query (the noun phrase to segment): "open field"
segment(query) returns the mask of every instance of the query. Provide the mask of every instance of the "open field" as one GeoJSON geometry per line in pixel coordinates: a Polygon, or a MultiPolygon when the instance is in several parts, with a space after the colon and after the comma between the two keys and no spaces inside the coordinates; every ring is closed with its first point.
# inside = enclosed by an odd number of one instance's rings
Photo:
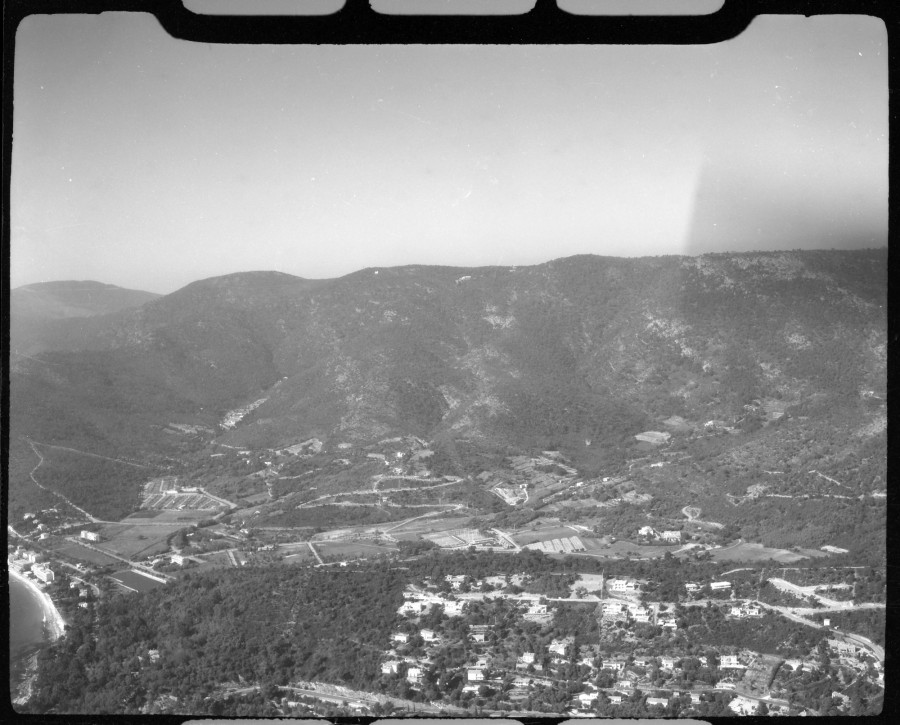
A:
{"type": "Polygon", "coordinates": [[[538,528],[534,530],[528,529],[512,533],[507,531],[518,545],[523,546],[536,542],[574,536],[578,534],[570,528],[565,526],[548,526],[538,528]]]}
{"type": "Polygon", "coordinates": [[[627,541],[620,541],[607,545],[599,539],[581,536],[581,540],[585,545],[587,554],[618,558],[628,555],[638,558],[662,558],[666,552],[671,552],[678,549],[681,545],[655,546],[634,544],[627,541]]]}
{"type": "Polygon", "coordinates": [[[742,561],[751,562],[772,560],[784,563],[792,563],[810,558],[811,553],[823,556],[824,552],[814,552],[806,550],[806,554],[798,553],[785,549],[777,549],[769,548],[757,543],[742,543],[737,545],[710,551],[712,559],[716,561],[742,561]]]}
{"type": "Polygon", "coordinates": [[[396,551],[396,548],[359,541],[353,542],[334,542],[316,543],[314,544],[321,557],[335,557],[345,559],[372,556],[383,553],[388,553],[396,551]]]}
{"type": "Polygon", "coordinates": [[[143,592],[163,586],[164,584],[149,577],[130,570],[125,570],[114,573],[111,577],[122,584],[123,586],[132,591],[143,592]]]}
{"type": "Polygon", "coordinates": [[[104,549],[123,557],[133,559],[163,552],[168,549],[166,539],[184,526],[180,524],[173,524],[169,526],[153,525],[143,526],[136,522],[127,522],[105,525],[101,531],[103,539],[98,548],[104,549]]]}
{"type": "MultiPolygon", "coordinates": [[[[429,517],[415,520],[391,531],[391,535],[400,538],[415,539],[420,534],[433,533],[455,529],[465,528],[471,517],[435,518],[429,517]]],[[[397,524],[393,523],[377,527],[382,529],[391,528],[397,524]]],[[[371,529],[373,527],[370,526],[365,528],[371,529]]]]}
{"type": "Polygon", "coordinates": [[[283,556],[284,561],[290,563],[306,563],[311,560],[314,560],[314,557],[306,544],[301,547],[293,548],[283,556]]]}
{"type": "Polygon", "coordinates": [[[133,519],[142,519],[147,520],[152,519],[160,515],[161,511],[152,509],[142,509],[131,514],[126,518],[133,519]]]}
{"type": "Polygon", "coordinates": [[[225,552],[214,552],[214,553],[202,556],[204,563],[190,567],[189,572],[198,572],[207,570],[232,566],[230,560],[225,552]]]}
{"type": "Polygon", "coordinates": [[[64,544],[53,549],[61,555],[89,563],[98,566],[105,566],[111,564],[120,564],[119,560],[113,558],[105,555],[100,552],[69,542],[65,542],[64,544]]]}
{"type": "Polygon", "coordinates": [[[177,510],[160,510],[152,512],[154,516],[150,517],[145,515],[151,511],[140,511],[121,520],[122,524],[140,524],[144,522],[152,521],[154,525],[163,524],[172,524],[179,523],[182,528],[189,524],[206,518],[210,518],[211,512],[204,510],[179,511],[177,510]]]}

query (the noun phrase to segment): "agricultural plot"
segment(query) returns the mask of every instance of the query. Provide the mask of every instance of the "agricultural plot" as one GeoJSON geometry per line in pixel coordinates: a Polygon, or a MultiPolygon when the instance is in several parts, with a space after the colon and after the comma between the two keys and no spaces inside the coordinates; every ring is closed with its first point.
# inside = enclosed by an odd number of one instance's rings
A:
{"type": "Polygon", "coordinates": [[[162,582],[132,570],[124,570],[111,575],[111,578],[118,582],[122,587],[130,591],[137,592],[146,592],[164,585],[162,582]]]}
{"type": "Polygon", "coordinates": [[[645,559],[661,558],[667,552],[673,552],[678,549],[679,545],[665,546],[649,546],[639,545],[626,541],[618,541],[612,544],[608,544],[599,539],[584,537],[580,537],[585,546],[584,554],[614,558],[629,556],[645,559]]]}
{"type": "Polygon", "coordinates": [[[178,493],[152,493],[146,496],[141,505],[141,509],[162,510],[196,510],[213,511],[219,508],[222,503],[204,494],[191,492],[180,492],[178,493]]]}
{"type": "Polygon", "coordinates": [[[537,542],[572,536],[575,532],[570,528],[563,526],[554,526],[550,525],[532,530],[517,532],[511,536],[520,546],[525,546],[537,542]]]}
{"type": "Polygon", "coordinates": [[[345,559],[351,559],[372,556],[394,552],[395,548],[377,544],[359,541],[353,541],[351,542],[328,542],[315,544],[317,550],[323,558],[327,557],[345,559]]]}
{"type": "Polygon", "coordinates": [[[139,511],[122,520],[121,523],[139,525],[151,518],[154,525],[161,524],[179,524],[181,528],[188,524],[207,518],[212,514],[207,510],[187,510],[183,511],[175,510],[154,510],[152,517],[146,517],[145,511],[139,511]]]}
{"type": "Polygon", "coordinates": [[[97,566],[103,566],[120,563],[117,559],[107,556],[100,552],[72,543],[66,542],[66,544],[54,549],[60,555],[88,563],[97,566]]]}
{"type": "Polygon", "coordinates": [[[485,535],[475,529],[453,529],[441,532],[423,535],[423,538],[428,539],[443,548],[456,548],[480,545],[493,545],[498,543],[495,537],[485,535]]]}
{"type": "Polygon", "coordinates": [[[404,534],[422,533],[422,534],[443,532],[463,527],[471,519],[468,517],[434,518],[429,517],[420,519],[403,526],[402,530],[404,534]]]}
{"type": "MultiPolygon", "coordinates": [[[[772,560],[783,563],[792,563],[810,558],[808,554],[799,553],[784,549],[769,548],[757,543],[742,543],[737,545],[711,551],[711,558],[716,561],[732,561],[751,562],[772,560]]],[[[813,552],[819,554],[821,552],[813,552]]]]}
{"type": "Polygon", "coordinates": [[[585,551],[586,547],[578,536],[571,536],[558,539],[554,539],[537,542],[527,545],[525,548],[537,550],[547,553],[568,553],[585,551]]]}
{"type": "Polygon", "coordinates": [[[142,526],[139,522],[133,525],[119,524],[106,526],[100,531],[103,540],[99,547],[117,555],[131,559],[140,558],[169,550],[165,540],[184,526],[178,524],[166,525],[152,525],[142,526]]]}
{"type": "Polygon", "coordinates": [[[283,561],[290,563],[306,563],[309,561],[314,560],[314,556],[307,546],[302,546],[291,550],[283,555],[283,561]]]}

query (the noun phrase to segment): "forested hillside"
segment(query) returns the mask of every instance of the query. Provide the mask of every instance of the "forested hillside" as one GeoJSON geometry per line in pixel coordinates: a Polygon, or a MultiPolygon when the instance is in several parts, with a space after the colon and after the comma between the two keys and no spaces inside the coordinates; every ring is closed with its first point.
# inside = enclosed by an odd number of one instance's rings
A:
{"type": "MultiPolygon", "coordinates": [[[[731,428],[743,434],[708,458],[717,471],[728,455],[745,474],[748,460],[779,443],[771,428],[754,440],[754,432],[781,419],[801,421],[789,458],[827,442],[830,465],[858,472],[869,486],[880,473],[866,471],[856,450],[884,433],[886,386],[886,250],[728,254],[632,259],[580,256],[529,267],[450,268],[414,266],[363,270],[335,280],[308,280],[272,272],[237,274],[198,282],[137,308],[85,319],[59,332],[56,350],[11,361],[11,445],[20,447],[24,438],[157,462],[161,457],[180,458],[189,442],[161,431],[169,424],[200,425],[216,431],[221,444],[268,449],[307,437],[361,443],[404,433],[443,443],[454,470],[467,472],[465,442],[478,449],[559,450],[587,473],[620,465],[654,447],[634,437],[664,424],[701,433],[707,424],[731,428]],[[235,427],[217,427],[225,412],[261,400],[235,427]]],[[[13,510],[29,485],[26,450],[18,450],[10,475],[13,510]]]]}
{"type": "Polygon", "coordinates": [[[162,588],[138,597],[116,597],[105,600],[96,612],[105,626],[92,631],[89,617],[74,624],[67,637],[41,659],[41,679],[28,709],[41,713],[51,706],[60,713],[135,713],[164,694],[179,698],[178,711],[195,714],[209,712],[204,697],[220,683],[245,681],[281,684],[298,679],[320,680],[364,687],[378,679],[381,650],[386,649],[402,598],[402,578],[386,567],[368,572],[302,569],[287,567],[215,571],[186,577],[178,585],[162,588]]]}

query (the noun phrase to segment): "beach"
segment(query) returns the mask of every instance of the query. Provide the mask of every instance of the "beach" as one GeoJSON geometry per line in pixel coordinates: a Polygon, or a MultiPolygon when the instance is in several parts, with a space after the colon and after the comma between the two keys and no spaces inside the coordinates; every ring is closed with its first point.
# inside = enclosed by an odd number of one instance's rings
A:
{"type": "Polygon", "coordinates": [[[46,630],[51,641],[59,638],[64,632],[65,622],[49,595],[45,592],[33,581],[16,571],[13,567],[9,567],[8,571],[10,576],[29,588],[39,600],[45,618],[46,630]]]}
{"type": "MultiPolygon", "coordinates": [[[[23,576],[11,566],[8,571],[10,577],[27,590],[33,599],[38,602],[43,620],[41,629],[45,641],[52,641],[60,637],[64,633],[65,622],[48,594],[40,589],[34,582],[23,576]]],[[[13,705],[21,705],[27,702],[31,695],[33,684],[37,676],[38,660],[38,654],[36,649],[27,654],[23,652],[20,656],[27,657],[19,662],[24,663],[24,668],[16,670],[20,673],[10,682],[14,690],[13,705]]],[[[30,649],[36,645],[28,645],[30,649]]]]}

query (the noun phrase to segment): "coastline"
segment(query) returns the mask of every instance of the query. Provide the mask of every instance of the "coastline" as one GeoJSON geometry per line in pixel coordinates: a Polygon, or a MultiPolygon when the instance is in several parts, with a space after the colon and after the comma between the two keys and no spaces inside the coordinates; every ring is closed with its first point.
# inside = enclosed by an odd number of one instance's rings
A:
{"type": "Polygon", "coordinates": [[[65,621],[48,594],[39,587],[32,581],[18,572],[13,567],[9,567],[8,570],[9,575],[30,589],[37,597],[40,602],[43,613],[46,617],[45,628],[49,635],[50,641],[54,641],[63,635],[65,627],[65,621]]]}
{"type": "MultiPolygon", "coordinates": [[[[49,595],[38,587],[35,583],[22,575],[12,567],[8,567],[8,574],[27,588],[37,597],[45,620],[43,629],[44,635],[49,642],[56,640],[64,633],[65,622],[49,595]]],[[[12,701],[13,706],[26,704],[31,697],[33,686],[37,676],[38,664],[38,652],[33,652],[28,659],[22,679],[16,688],[12,701]]]]}

